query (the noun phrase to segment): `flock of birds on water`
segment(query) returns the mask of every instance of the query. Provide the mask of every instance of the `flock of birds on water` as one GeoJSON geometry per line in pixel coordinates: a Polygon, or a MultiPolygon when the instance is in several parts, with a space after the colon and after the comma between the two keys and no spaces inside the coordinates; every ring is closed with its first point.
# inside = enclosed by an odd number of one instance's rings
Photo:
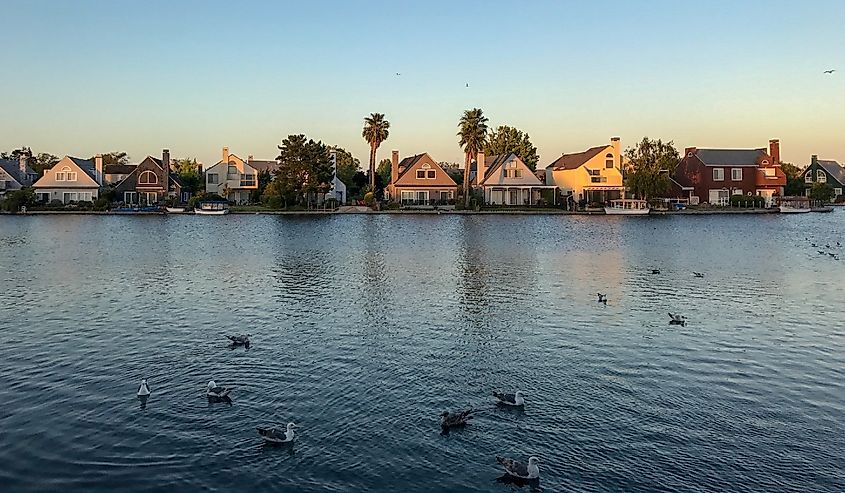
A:
{"type": "Polygon", "coordinates": [[[838,241],[835,242],[835,246],[829,243],[822,245],[812,240],[808,237],[805,237],[805,241],[809,242],[809,243],[812,248],[816,248],[819,255],[826,255],[834,260],[839,261],[839,254],[833,250],[837,249],[841,249],[842,247],[841,243],[838,241]]]}
{"type": "MultiPolygon", "coordinates": [[[[496,456],[497,463],[501,465],[505,473],[501,481],[532,481],[539,480],[540,473],[539,469],[540,459],[535,456],[529,457],[527,463],[511,458],[496,456]]],[[[290,422],[283,428],[273,425],[256,427],[258,434],[267,445],[284,446],[291,446],[295,440],[295,429],[299,427],[295,422],[290,422]]],[[[476,410],[470,408],[455,412],[443,411],[440,416],[441,434],[446,435],[451,429],[464,427],[470,423],[476,410]]],[[[492,392],[496,405],[512,408],[524,409],[525,403],[525,397],[522,391],[517,390],[513,393],[492,392]]],[[[211,403],[222,402],[232,404],[230,394],[234,387],[219,387],[214,380],[210,380],[206,387],[206,396],[211,403]]],[[[251,333],[240,335],[227,335],[231,348],[242,347],[249,350],[251,333]]],[[[136,395],[141,402],[141,408],[144,409],[151,394],[151,389],[146,378],[142,379],[136,395]]]]}

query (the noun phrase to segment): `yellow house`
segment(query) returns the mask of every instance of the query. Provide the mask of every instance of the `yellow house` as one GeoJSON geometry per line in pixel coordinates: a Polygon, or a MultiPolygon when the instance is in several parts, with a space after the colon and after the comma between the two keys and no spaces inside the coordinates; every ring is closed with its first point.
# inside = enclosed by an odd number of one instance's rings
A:
{"type": "Polygon", "coordinates": [[[613,137],[608,145],[593,147],[583,152],[571,154],[563,154],[546,168],[546,185],[556,185],[564,195],[572,195],[574,200],[581,202],[605,202],[623,197],[624,193],[622,166],[621,144],[619,137],[613,137]]]}

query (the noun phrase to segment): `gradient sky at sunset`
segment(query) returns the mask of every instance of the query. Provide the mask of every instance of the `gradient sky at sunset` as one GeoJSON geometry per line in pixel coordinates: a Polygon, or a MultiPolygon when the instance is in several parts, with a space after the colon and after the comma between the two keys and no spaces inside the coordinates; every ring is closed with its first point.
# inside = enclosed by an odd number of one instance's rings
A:
{"type": "Polygon", "coordinates": [[[379,159],[398,148],[403,156],[424,151],[443,161],[462,161],[455,134],[457,121],[464,108],[481,107],[493,125],[510,124],[529,132],[545,165],[562,152],[578,152],[619,134],[625,147],[645,135],[674,141],[678,147],[764,147],[770,138],[781,138],[783,159],[805,165],[813,153],[845,163],[845,1],[826,1],[513,1],[297,1],[1,1],[5,37],[0,49],[2,109],[0,150],[29,145],[34,151],[83,156],[124,149],[137,161],[168,146],[175,157],[195,156],[206,163],[215,163],[224,144],[238,155],[274,159],[281,138],[295,132],[344,147],[366,161],[366,145],[361,136],[362,117],[371,112],[384,112],[392,125],[389,140],[381,147],[379,159]],[[830,76],[821,73],[830,67],[840,70],[830,76]]]}

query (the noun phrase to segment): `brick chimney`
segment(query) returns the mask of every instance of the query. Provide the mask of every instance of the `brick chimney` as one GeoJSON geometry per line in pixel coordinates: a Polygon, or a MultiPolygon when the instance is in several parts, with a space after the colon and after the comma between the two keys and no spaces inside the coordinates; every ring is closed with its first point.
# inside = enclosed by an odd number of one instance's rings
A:
{"type": "Polygon", "coordinates": [[[165,195],[169,190],[169,178],[171,170],[170,154],[169,149],[162,149],[162,164],[164,171],[164,185],[165,195]]]}
{"type": "Polygon", "coordinates": [[[611,145],[613,149],[614,159],[614,166],[621,167],[621,141],[620,137],[611,137],[611,145]]]}
{"type": "Polygon", "coordinates": [[[811,165],[816,164],[817,164],[818,160],[818,155],[811,155],[811,165]]]}
{"type": "Polygon", "coordinates": [[[781,161],[780,158],[780,148],[778,139],[770,139],[769,142],[769,154],[772,160],[772,164],[779,166],[781,161]]]}
{"type": "Polygon", "coordinates": [[[391,184],[395,184],[398,179],[399,174],[399,170],[398,166],[399,162],[399,150],[392,150],[391,167],[391,184]]]}
{"type": "Polygon", "coordinates": [[[478,152],[476,160],[476,185],[480,185],[486,174],[486,157],[484,152],[478,152]]]}
{"type": "Polygon", "coordinates": [[[221,159],[223,164],[228,164],[229,158],[229,148],[225,146],[224,146],[222,150],[222,159],[221,159]]]}
{"type": "Polygon", "coordinates": [[[101,186],[104,184],[104,171],[103,158],[102,154],[96,154],[95,159],[95,175],[97,183],[101,186]]]}

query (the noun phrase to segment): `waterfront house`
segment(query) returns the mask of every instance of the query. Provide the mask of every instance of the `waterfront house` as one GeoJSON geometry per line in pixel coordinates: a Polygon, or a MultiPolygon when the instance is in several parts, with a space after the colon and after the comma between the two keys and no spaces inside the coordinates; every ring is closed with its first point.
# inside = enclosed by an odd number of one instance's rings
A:
{"type": "Polygon", "coordinates": [[[593,203],[594,202],[605,203],[611,200],[621,198],[624,193],[622,166],[621,143],[619,137],[613,137],[609,145],[597,146],[582,152],[562,155],[546,167],[546,184],[556,186],[565,195],[572,195],[573,199],[579,202],[593,203]]]}
{"type": "Polygon", "coordinates": [[[834,197],[838,198],[843,196],[843,190],[845,190],[845,167],[836,161],[830,160],[820,160],[817,155],[812,155],[810,165],[803,171],[802,175],[805,185],[805,196],[809,196],[812,186],[816,183],[825,183],[832,187],[834,191],[834,197]]]}
{"type": "Polygon", "coordinates": [[[254,160],[251,155],[246,161],[235,155],[229,153],[228,147],[222,147],[222,159],[205,171],[206,192],[215,193],[234,203],[246,203],[250,201],[251,194],[258,189],[258,172],[265,170],[271,172],[275,169],[276,161],[254,160]]]}
{"type": "Polygon", "coordinates": [[[182,188],[177,175],[172,171],[169,149],[163,149],[161,159],[148,156],[138,164],[132,167],[131,171],[125,178],[115,185],[114,191],[116,200],[133,205],[151,205],[158,204],[168,197],[172,197],[184,202],[188,199],[182,196],[182,188]]]}
{"type": "Polygon", "coordinates": [[[389,200],[408,206],[418,206],[453,205],[457,192],[458,185],[441,166],[426,153],[419,154],[399,160],[399,152],[394,150],[392,154],[391,167],[391,179],[386,189],[389,200]]]}
{"type": "Polygon", "coordinates": [[[782,196],[786,181],[786,177],[780,167],[779,140],[771,139],[768,152],[765,148],[745,149],[699,149],[695,147],[686,148],[683,155],[674,172],[673,179],[682,187],[686,187],[690,204],[707,203],[711,205],[728,205],[731,195],[764,196],[767,205],[771,205],[774,196],[782,196]]]}
{"type": "Polygon", "coordinates": [[[471,183],[473,187],[482,191],[484,204],[514,206],[537,205],[541,198],[541,191],[546,190],[552,191],[548,200],[554,201],[554,185],[545,185],[515,153],[487,156],[481,151],[476,158],[476,170],[472,175],[471,183]]]}
{"type": "Polygon", "coordinates": [[[37,199],[41,202],[49,202],[58,201],[65,204],[76,201],[92,201],[98,198],[103,176],[103,159],[99,153],[92,161],[69,156],[64,157],[50,169],[44,171],[44,175],[33,184],[37,199]]]}
{"type": "Polygon", "coordinates": [[[35,182],[37,175],[28,165],[29,156],[25,154],[21,154],[17,160],[0,159],[0,197],[11,191],[19,190],[22,188],[31,186],[35,182]]]}
{"type": "Polygon", "coordinates": [[[122,181],[134,171],[137,165],[129,164],[104,164],[103,181],[102,186],[112,186],[116,185],[122,181]]]}

